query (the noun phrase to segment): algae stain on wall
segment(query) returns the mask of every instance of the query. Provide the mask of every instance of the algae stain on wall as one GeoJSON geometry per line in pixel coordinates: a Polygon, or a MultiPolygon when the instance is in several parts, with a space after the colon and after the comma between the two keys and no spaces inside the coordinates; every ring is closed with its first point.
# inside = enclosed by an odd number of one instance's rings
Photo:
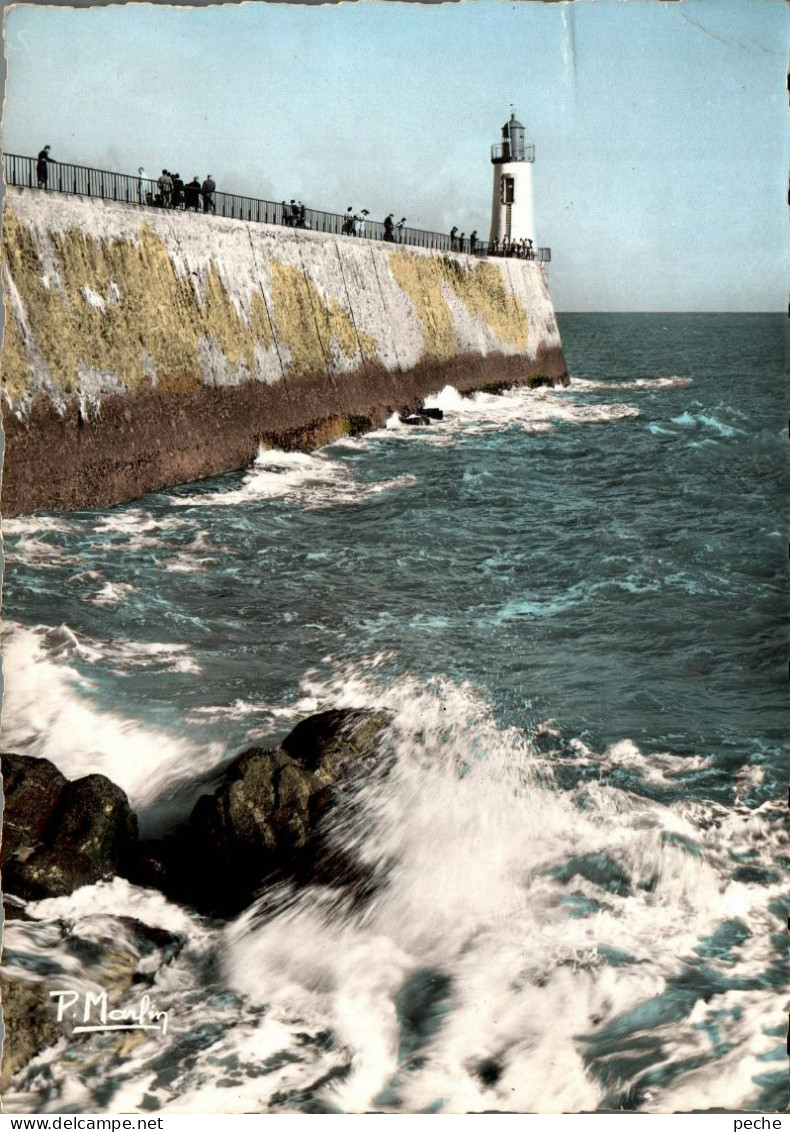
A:
{"type": "Polygon", "coordinates": [[[455,261],[449,261],[452,288],[465,305],[472,316],[478,316],[497,336],[501,342],[510,344],[519,352],[526,352],[528,340],[528,317],[507,287],[500,268],[492,263],[478,263],[470,270],[455,261]]]}
{"type": "Polygon", "coordinates": [[[303,271],[272,259],[268,264],[271,277],[271,305],[278,342],[288,347],[290,358],[290,370],[299,372],[324,374],[332,367],[332,347],[348,360],[361,356],[375,356],[377,346],[369,335],[357,332],[349,312],[336,300],[324,301],[316,288],[303,271]]]}
{"type": "Polygon", "coordinates": [[[471,316],[480,318],[497,336],[501,342],[511,344],[518,352],[527,350],[528,322],[526,314],[509,291],[498,265],[481,262],[470,267],[446,257],[417,255],[412,253],[394,252],[388,255],[389,268],[398,285],[409,295],[423,329],[426,353],[440,360],[444,360],[458,353],[458,343],[450,312],[442,294],[443,285],[449,287],[465,306],[471,316]]]}
{"type": "Polygon", "coordinates": [[[3,385],[13,402],[32,389],[38,357],[45,363],[49,379],[67,395],[75,390],[81,369],[113,374],[120,385],[130,390],[147,380],[152,362],[159,381],[170,389],[194,386],[203,379],[198,346],[207,336],[217,342],[232,369],[254,370],[256,343],[266,350],[273,342],[264,300],[258,292],[251,295],[249,322],[238,310],[221,279],[218,267],[212,262],[202,281],[203,299],[190,279],[177,273],[165,242],[143,223],[138,238],[94,239],[77,229],[48,233],[57,279],[48,273],[34,233],[8,209],[4,210],[3,255],[20,300],[21,322],[35,328],[35,340],[26,342],[9,304],[2,356],[3,385]]]}

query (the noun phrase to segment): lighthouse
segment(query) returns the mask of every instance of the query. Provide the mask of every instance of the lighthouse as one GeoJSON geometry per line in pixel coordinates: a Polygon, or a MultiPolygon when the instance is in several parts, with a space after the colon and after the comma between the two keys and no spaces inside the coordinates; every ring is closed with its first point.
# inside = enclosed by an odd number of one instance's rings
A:
{"type": "Polygon", "coordinates": [[[525,128],[512,114],[509,120],[502,128],[502,142],[492,146],[491,159],[493,167],[493,192],[490,240],[500,245],[505,241],[535,240],[532,192],[532,168],[534,161],[534,145],[525,145],[525,128]]]}

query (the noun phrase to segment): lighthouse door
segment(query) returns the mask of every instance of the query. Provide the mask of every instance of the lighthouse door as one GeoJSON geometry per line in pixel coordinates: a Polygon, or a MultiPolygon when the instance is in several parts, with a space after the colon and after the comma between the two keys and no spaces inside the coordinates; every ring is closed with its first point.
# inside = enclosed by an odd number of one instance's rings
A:
{"type": "Polygon", "coordinates": [[[514,202],[515,192],[515,178],[509,175],[503,174],[501,178],[501,189],[500,196],[501,202],[504,207],[504,236],[509,243],[512,237],[512,207],[514,202]]]}

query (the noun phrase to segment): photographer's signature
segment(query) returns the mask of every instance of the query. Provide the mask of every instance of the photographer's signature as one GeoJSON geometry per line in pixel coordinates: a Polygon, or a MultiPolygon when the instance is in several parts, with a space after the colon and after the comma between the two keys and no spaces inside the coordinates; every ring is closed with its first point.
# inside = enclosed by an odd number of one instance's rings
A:
{"type": "Polygon", "coordinates": [[[149,995],[144,993],[134,1005],[112,1008],[107,992],[79,992],[72,990],[49,991],[51,997],[58,1000],[56,1020],[60,1022],[66,1020],[80,1023],[73,1027],[73,1033],[120,1031],[152,1031],[167,1035],[168,1012],[156,1009],[149,995]]]}

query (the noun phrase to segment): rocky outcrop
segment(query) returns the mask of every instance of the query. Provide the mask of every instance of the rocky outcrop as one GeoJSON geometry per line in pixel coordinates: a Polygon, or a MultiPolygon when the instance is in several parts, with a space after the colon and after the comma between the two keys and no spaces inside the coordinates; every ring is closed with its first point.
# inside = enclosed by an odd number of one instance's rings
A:
{"type": "Polygon", "coordinates": [[[1,756],[5,802],[1,858],[3,891],[30,901],[69,894],[77,888],[112,876],[127,867],[137,843],[137,820],[123,791],[103,775],[94,774],[69,782],[49,760],[8,753],[1,756]]]}
{"type": "Polygon", "coordinates": [[[206,914],[233,915],[248,905],[266,880],[278,876],[314,876],[321,820],[343,790],[377,752],[379,739],[389,717],[381,711],[326,711],[303,720],[276,748],[250,748],[229,765],[216,792],[199,799],[185,828],[162,842],[144,844],[133,879],[158,887],[170,897],[190,903],[206,914]]]}
{"type": "Polygon", "coordinates": [[[161,840],[137,844],[137,820],[123,791],[98,773],[69,782],[49,760],[11,754],[1,756],[6,804],[2,859],[4,893],[28,901],[69,894],[77,888],[119,874],[210,915],[230,916],[246,907],[268,879],[283,876],[298,880],[323,879],[353,872],[354,867],[321,842],[322,819],[379,753],[380,738],[389,718],[387,713],[353,709],[325,711],[301,721],[276,748],[250,748],[228,765],[215,792],[200,797],[187,823],[161,840]]]}

